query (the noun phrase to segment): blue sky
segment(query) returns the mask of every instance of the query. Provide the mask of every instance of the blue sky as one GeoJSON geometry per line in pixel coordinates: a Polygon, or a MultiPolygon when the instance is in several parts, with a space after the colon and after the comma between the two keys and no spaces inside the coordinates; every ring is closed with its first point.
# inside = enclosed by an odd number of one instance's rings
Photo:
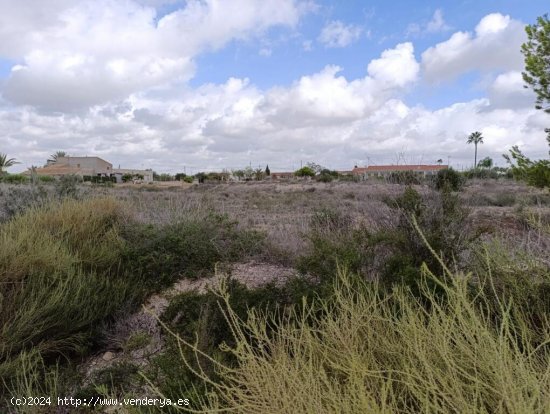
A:
{"type": "Polygon", "coordinates": [[[532,109],[534,97],[521,82],[522,58],[518,48],[525,39],[523,27],[548,11],[547,1],[413,1],[211,0],[182,1],[164,0],[58,0],[54,2],[31,0],[24,6],[0,0],[0,150],[23,161],[18,170],[43,163],[49,154],[60,149],[74,155],[99,155],[116,164],[148,166],[160,171],[178,172],[183,166],[214,170],[237,168],[250,163],[290,170],[301,162],[317,162],[332,168],[348,168],[356,163],[432,162],[439,158],[450,159],[458,169],[470,165],[472,149],[464,144],[466,135],[478,129],[487,137],[479,153],[503,164],[501,154],[515,144],[536,158],[548,155],[543,130],[550,123],[548,117],[532,109]]]}

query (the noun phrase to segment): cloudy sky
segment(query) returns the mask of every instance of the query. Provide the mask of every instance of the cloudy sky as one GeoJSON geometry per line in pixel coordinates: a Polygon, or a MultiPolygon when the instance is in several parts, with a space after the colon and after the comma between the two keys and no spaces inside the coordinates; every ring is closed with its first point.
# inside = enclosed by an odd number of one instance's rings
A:
{"type": "Polygon", "coordinates": [[[0,151],[22,162],[12,172],[43,164],[52,152],[62,149],[72,155],[97,155],[121,167],[152,168],[160,172],[217,170],[269,164],[272,171],[290,170],[310,161],[335,169],[351,169],[354,164],[433,163],[439,158],[459,168],[473,164],[473,148],[465,143],[468,134],[478,129],[486,139],[479,149],[480,157],[492,156],[498,164],[511,145],[518,145],[532,158],[548,156],[544,128],[550,126],[550,116],[534,110],[534,96],[522,83],[523,58],[519,47],[525,40],[524,26],[549,10],[547,0],[457,0],[453,1],[407,0],[326,0],[0,0],[0,151]]]}

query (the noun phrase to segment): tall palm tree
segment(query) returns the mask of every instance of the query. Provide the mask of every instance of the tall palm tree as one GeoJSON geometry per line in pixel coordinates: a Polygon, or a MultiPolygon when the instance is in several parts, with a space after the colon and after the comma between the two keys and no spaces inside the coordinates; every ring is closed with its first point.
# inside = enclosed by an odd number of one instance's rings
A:
{"type": "Polygon", "coordinates": [[[6,169],[16,164],[20,164],[14,158],[10,158],[10,159],[7,158],[7,154],[1,153],[0,154],[0,175],[4,175],[4,169],[6,169]]]}
{"type": "Polygon", "coordinates": [[[65,151],[56,151],[54,154],[50,155],[50,159],[47,160],[48,163],[54,163],[61,157],[66,157],[67,155],[65,151]]]}
{"type": "Polygon", "coordinates": [[[474,168],[477,168],[477,148],[478,144],[482,144],[483,142],[483,137],[481,132],[477,131],[472,133],[468,136],[467,144],[468,143],[469,144],[473,143],[475,146],[474,168]]]}

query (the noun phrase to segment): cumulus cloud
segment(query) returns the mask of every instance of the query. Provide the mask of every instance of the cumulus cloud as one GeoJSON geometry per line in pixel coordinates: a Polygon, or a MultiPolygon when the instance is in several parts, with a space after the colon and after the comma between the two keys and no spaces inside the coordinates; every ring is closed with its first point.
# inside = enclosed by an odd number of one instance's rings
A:
{"type": "Polygon", "coordinates": [[[444,19],[442,9],[437,9],[434,13],[432,19],[427,23],[426,27],[426,31],[430,33],[442,32],[451,29],[446,23],[444,19]]]}
{"type": "Polygon", "coordinates": [[[362,33],[363,29],[359,26],[351,24],[347,25],[338,20],[328,23],[324,26],[317,40],[322,43],[325,47],[332,48],[343,48],[353,43],[359,39],[362,33]]]}
{"type": "Polygon", "coordinates": [[[501,108],[521,108],[533,106],[536,99],[536,97],[533,91],[524,87],[525,83],[523,80],[521,72],[517,71],[510,71],[498,75],[490,86],[488,92],[488,96],[491,103],[491,106],[501,108]]]}
{"type": "Polygon", "coordinates": [[[193,58],[203,51],[219,48],[232,39],[243,39],[260,34],[274,25],[294,26],[305,9],[296,1],[259,2],[252,0],[235,0],[231,2],[217,0],[189,1],[181,8],[158,19],[155,8],[131,1],[120,2],[112,0],[86,1],[70,1],[54,0],[49,8],[31,0],[20,8],[11,8],[1,17],[0,42],[0,54],[20,62],[14,67],[2,91],[3,97],[17,104],[33,105],[47,110],[64,111],[83,108],[117,99],[122,99],[132,93],[170,82],[189,80],[194,74],[193,58]]]}
{"type": "Polygon", "coordinates": [[[495,70],[519,70],[522,66],[522,57],[520,51],[521,44],[526,40],[524,25],[520,22],[502,14],[494,13],[483,17],[475,29],[475,33],[458,31],[447,40],[427,49],[422,55],[422,67],[425,79],[436,82],[452,79],[464,73],[474,70],[488,71],[495,70]]]}
{"type": "Polygon", "coordinates": [[[470,131],[481,130],[486,138],[479,154],[497,159],[512,145],[518,144],[532,157],[547,155],[544,132],[547,116],[532,109],[532,93],[522,87],[520,70],[508,61],[511,40],[518,41],[521,23],[500,14],[490,15],[481,20],[474,33],[460,32],[422,54],[423,73],[433,81],[474,69],[499,71],[491,76],[485,98],[449,105],[436,111],[407,103],[406,94],[421,78],[421,64],[415,59],[413,43],[402,43],[383,51],[377,58],[365,63],[366,73],[354,78],[346,77],[342,67],[329,64],[315,72],[302,75],[286,86],[259,88],[252,79],[232,77],[223,82],[191,87],[187,81],[195,72],[194,57],[203,51],[217,49],[232,40],[261,35],[273,25],[295,26],[304,8],[294,1],[270,2],[235,0],[240,8],[232,10],[226,1],[188,1],[183,8],[159,17],[154,7],[164,2],[152,0],[126,3],[102,0],[101,6],[74,7],[76,1],[51,0],[52,12],[41,6],[42,2],[27,0],[36,7],[17,9],[19,24],[36,24],[35,34],[15,44],[5,45],[6,38],[17,39],[17,25],[0,26],[0,53],[17,61],[1,92],[13,103],[0,101],[0,125],[3,143],[10,155],[24,163],[12,170],[43,164],[51,152],[60,149],[76,155],[99,155],[117,165],[177,172],[187,166],[187,172],[209,169],[236,168],[251,163],[269,164],[273,171],[299,167],[300,160],[317,162],[333,168],[348,168],[371,160],[380,163],[394,161],[395,154],[405,152],[411,162],[432,162],[450,155],[452,163],[470,165],[472,149],[465,142],[470,131]],[[492,63],[483,61],[485,52],[500,56],[492,63]],[[430,62],[441,66],[440,71],[425,66],[430,62]],[[472,63],[470,59],[477,56],[482,60],[472,63]],[[49,17],[41,21],[40,12],[49,17]]]}

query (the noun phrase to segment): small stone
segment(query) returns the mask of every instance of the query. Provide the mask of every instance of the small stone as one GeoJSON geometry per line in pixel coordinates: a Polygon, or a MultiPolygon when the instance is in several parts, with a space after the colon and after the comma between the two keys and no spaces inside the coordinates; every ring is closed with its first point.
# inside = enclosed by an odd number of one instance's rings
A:
{"type": "Polygon", "coordinates": [[[102,359],[105,361],[110,361],[115,358],[115,354],[113,352],[109,351],[108,351],[103,354],[102,359]]]}

